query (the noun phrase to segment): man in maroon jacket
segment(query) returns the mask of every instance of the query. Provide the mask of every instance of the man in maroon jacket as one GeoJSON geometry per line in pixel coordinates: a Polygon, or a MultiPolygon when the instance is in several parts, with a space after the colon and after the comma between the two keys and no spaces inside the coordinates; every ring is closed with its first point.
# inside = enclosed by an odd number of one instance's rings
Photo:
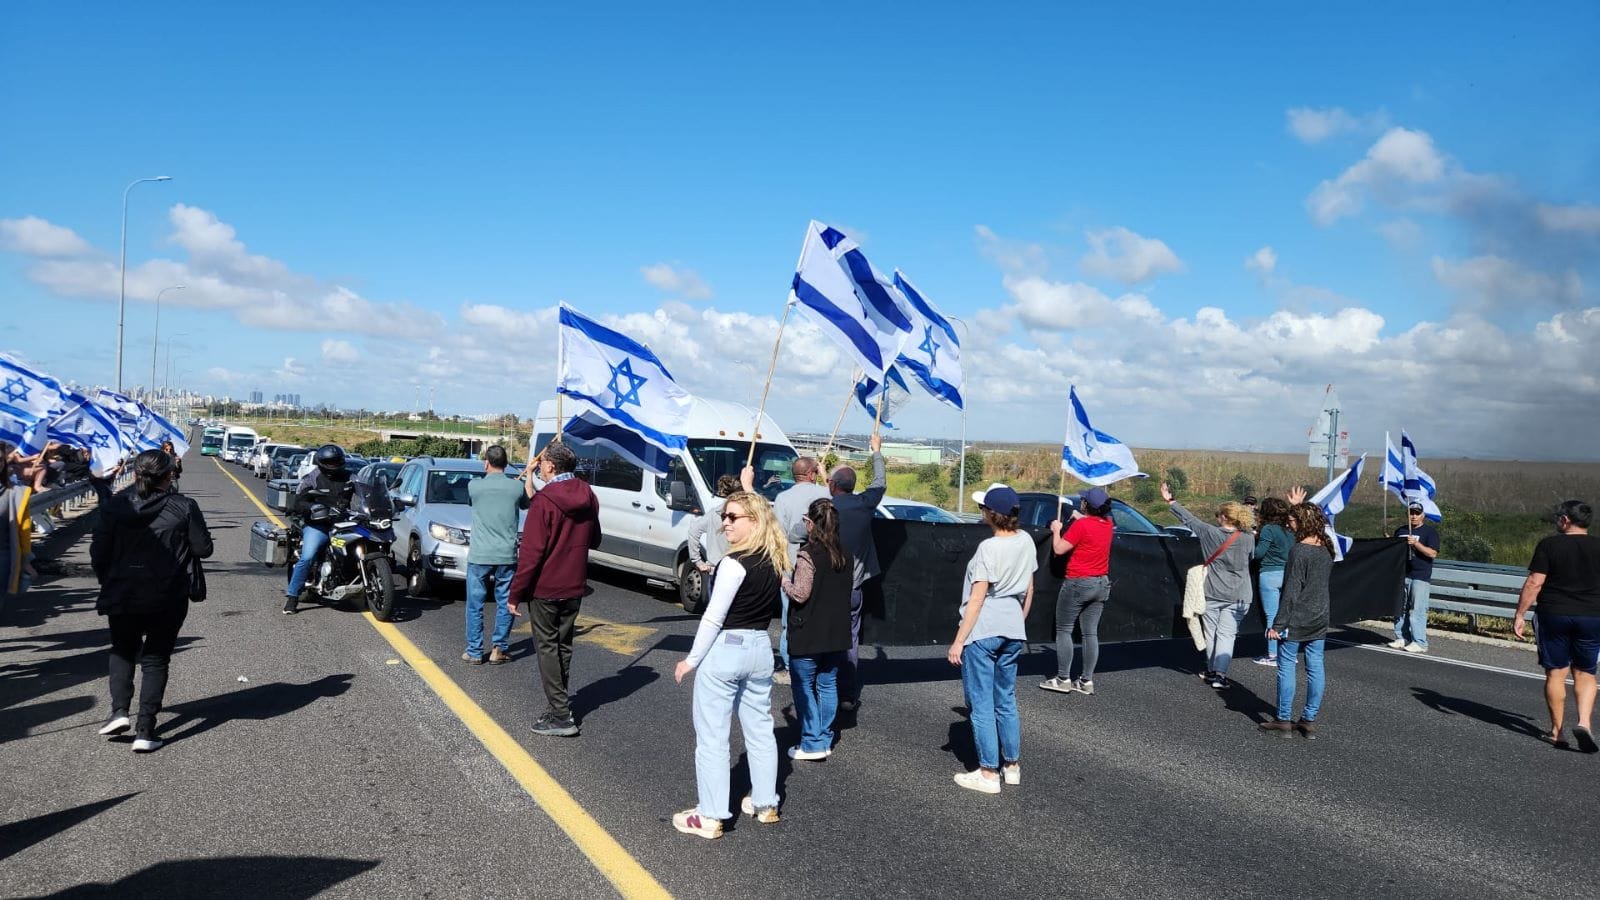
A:
{"type": "Polygon", "coordinates": [[[575,737],[580,731],[569,707],[568,686],[575,621],[586,586],[588,551],[600,545],[599,502],[587,483],[575,477],[576,454],[563,443],[551,443],[536,460],[545,486],[535,494],[529,505],[521,539],[516,571],[510,586],[509,610],[519,616],[521,603],[527,603],[548,710],[531,726],[536,735],[575,737]]]}

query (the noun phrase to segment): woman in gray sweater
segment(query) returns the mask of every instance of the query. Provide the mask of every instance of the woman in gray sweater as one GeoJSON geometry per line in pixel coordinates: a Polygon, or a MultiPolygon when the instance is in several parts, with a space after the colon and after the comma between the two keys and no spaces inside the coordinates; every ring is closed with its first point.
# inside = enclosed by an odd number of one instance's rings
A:
{"type": "Polygon", "coordinates": [[[1290,549],[1279,606],[1267,636],[1278,641],[1277,711],[1275,720],[1260,724],[1261,730],[1291,737],[1298,730],[1306,739],[1314,738],[1315,724],[1324,691],[1324,643],[1328,629],[1330,600],[1329,587],[1334,551],[1326,529],[1327,523],[1320,508],[1311,503],[1299,503],[1290,510],[1289,525],[1297,541],[1290,549]],[[1301,717],[1298,721],[1292,719],[1298,661],[1303,653],[1307,677],[1307,694],[1301,717]]]}
{"type": "Polygon", "coordinates": [[[1254,512],[1237,501],[1225,503],[1217,510],[1215,524],[1202,521],[1176,501],[1168,485],[1164,482],[1161,487],[1162,495],[1172,511],[1199,539],[1203,558],[1211,561],[1206,573],[1204,589],[1206,604],[1204,616],[1207,645],[1207,664],[1200,677],[1213,688],[1224,689],[1232,685],[1227,677],[1240,624],[1248,613],[1254,595],[1249,570],[1254,548],[1254,512]]]}

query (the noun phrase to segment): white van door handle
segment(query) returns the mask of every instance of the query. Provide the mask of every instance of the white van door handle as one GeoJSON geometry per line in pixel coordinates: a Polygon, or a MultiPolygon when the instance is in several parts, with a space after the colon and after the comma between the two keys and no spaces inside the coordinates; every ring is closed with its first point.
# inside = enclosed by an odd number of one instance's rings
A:
{"type": "Polygon", "coordinates": [[[648,505],[644,508],[648,511],[652,512],[656,511],[656,507],[652,505],[648,505]]]}
{"type": "Polygon", "coordinates": [[[631,505],[635,508],[640,508],[642,505],[640,501],[632,501],[631,505]]]}

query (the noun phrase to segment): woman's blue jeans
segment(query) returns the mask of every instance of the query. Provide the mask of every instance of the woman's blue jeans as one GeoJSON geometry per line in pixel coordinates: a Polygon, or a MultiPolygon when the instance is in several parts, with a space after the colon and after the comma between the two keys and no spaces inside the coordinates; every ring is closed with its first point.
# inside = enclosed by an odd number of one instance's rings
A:
{"type": "Polygon", "coordinates": [[[965,645],[962,652],[962,681],[980,767],[996,771],[1004,760],[1008,765],[1020,759],[1020,722],[1015,691],[1018,663],[1025,647],[1024,641],[996,636],[973,641],[965,645]]]}
{"type": "MultiPolygon", "coordinates": [[[[1258,582],[1267,630],[1271,630],[1272,624],[1279,607],[1285,571],[1284,569],[1262,569],[1259,574],[1258,582]]],[[[1267,646],[1267,656],[1276,658],[1278,642],[1269,638],[1267,646]]]]}
{"type": "Polygon", "coordinates": [[[1278,641],[1277,694],[1277,719],[1285,721],[1291,720],[1295,694],[1298,657],[1304,656],[1307,678],[1307,693],[1301,719],[1307,722],[1314,722],[1320,710],[1325,686],[1324,655],[1324,639],[1302,642],[1283,640],[1278,641]]]}
{"type": "Polygon", "coordinates": [[[801,733],[800,748],[806,751],[826,751],[832,748],[833,726],[838,704],[838,681],[841,668],[846,659],[846,652],[840,651],[810,656],[792,656],[790,662],[791,688],[801,733]]]}
{"type": "Polygon", "coordinates": [[[736,712],[740,722],[750,774],[752,803],[757,807],[776,807],[778,754],[771,713],[771,694],[773,667],[772,644],[766,631],[746,630],[725,630],[717,635],[714,645],[696,669],[693,694],[693,719],[696,736],[697,813],[708,818],[730,819],[730,744],[731,718],[736,712]]]}

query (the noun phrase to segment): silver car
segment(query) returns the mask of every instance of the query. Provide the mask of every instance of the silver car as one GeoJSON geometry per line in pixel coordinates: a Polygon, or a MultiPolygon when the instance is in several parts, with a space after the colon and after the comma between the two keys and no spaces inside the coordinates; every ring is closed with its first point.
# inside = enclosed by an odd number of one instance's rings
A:
{"type": "MultiPolygon", "coordinates": [[[[483,461],[471,459],[441,459],[421,457],[406,462],[390,492],[396,509],[394,554],[406,565],[409,592],[414,596],[437,594],[446,582],[465,583],[471,524],[469,483],[485,476],[483,461]]],[[[521,472],[516,466],[507,469],[507,477],[517,477],[521,472]]]]}

